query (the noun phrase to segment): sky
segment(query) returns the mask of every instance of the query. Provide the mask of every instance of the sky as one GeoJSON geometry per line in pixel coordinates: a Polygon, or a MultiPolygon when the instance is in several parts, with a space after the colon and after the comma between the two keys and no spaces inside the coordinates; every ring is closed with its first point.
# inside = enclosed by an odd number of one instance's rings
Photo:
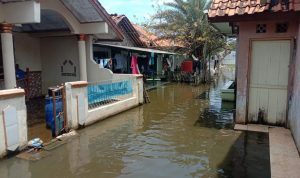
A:
{"type": "Polygon", "coordinates": [[[152,7],[157,5],[163,5],[164,2],[171,2],[174,0],[99,0],[99,1],[109,14],[113,14],[116,13],[120,15],[125,14],[132,22],[137,23],[141,23],[146,22],[148,18],[149,19],[151,15],[155,14],[155,8],[152,7]]]}

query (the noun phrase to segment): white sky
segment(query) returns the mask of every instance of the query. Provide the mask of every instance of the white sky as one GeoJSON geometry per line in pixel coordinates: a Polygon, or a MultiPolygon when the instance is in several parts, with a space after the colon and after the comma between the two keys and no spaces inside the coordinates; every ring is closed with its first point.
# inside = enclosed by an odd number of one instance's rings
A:
{"type": "Polygon", "coordinates": [[[174,0],[99,0],[99,1],[106,10],[111,14],[116,13],[120,15],[123,14],[127,16],[130,20],[136,23],[141,23],[146,21],[147,18],[148,20],[150,16],[155,13],[155,8],[154,10],[153,5],[160,4],[158,5],[163,5],[163,3],[167,2],[171,2],[174,0]]]}

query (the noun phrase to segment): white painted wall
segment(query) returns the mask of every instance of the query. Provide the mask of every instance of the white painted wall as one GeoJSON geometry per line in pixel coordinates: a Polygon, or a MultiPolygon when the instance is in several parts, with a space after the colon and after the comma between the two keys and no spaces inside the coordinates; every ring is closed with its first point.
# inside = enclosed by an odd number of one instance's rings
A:
{"type": "Polygon", "coordinates": [[[76,88],[72,88],[72,82],[66,83],[66,90],[67,108],[68,128],[78,129],[78,108],[77,99],[78,95],[83,94],[85,99],[84,100],[84,105],[86,113],[84,114],[86,117],[85,121],[85,125],[90,125],[96,122],[117,114],[130,109],[144,103],[143,96],[143,78],[134,75],[133,82],[133,93],[132,97],[123,100],[118,102],[102,106],[98,108],[95,108],[91,110],[88,110],[88,104],[87,87],[76,88]]]}
{"type": "MultiPolygon", "coordinates": [[[[19,128],[19,132],[20,146],[23,146],[27,144],[27,116],[25,100],[25,95],[19,95],[14,97],[4,98],[0,100],[0,157],[3,157],[6,153],[5,139],[3,123],[3,110],[9,106],[16,108],[17,112],[17,116],[19,128]]],[[[15,91],[20,92],[18,91],[23,91],[24,93],[24,90],[20,89],[13,89],[9,90],[1,90],[0,93],[1,96],[4,93],[9,92],[13,93],[15,91]]]]}
{"type": "MultiPolygon", "coordinates": [[[[79,65],[78,48],[78,44],[76,36],[70,36],[68,37],[53,37],[41,38],[41,50],[42,72],[42,86],[43,94],[46,94],[48,87],[53,86],[59,85],[66,82],[75,81],[79,81],[79,65]],[[76,76],[63,76],[61,72],[61,67],[65,60],[71,60],[76,68],[76,76]]],[[[71,69],[70,65],[69,67],[70,71],[71,69]]]]}
{"type": "Polygon", "coordinates": [[[16,64],[18,64],[21,69],[25,71],[27,67],[31,71],[41,71],[42,69],[40,47],[40,39],[38,38],[34,38],[29,35],[25,33],[15,33],[13,34],[14,40],[15,54],[16,64]]]}
{"type": "Polygon", "coordinates": [[[94,61],[93,56],[93,40],[92,36],[89,36],[86,42],[87,54],[87,74],[88,82],[97,82],[105,80],[111,80],[113,76],[113,72],[111,70],[103,68],[100,69],[98,64],[94,61]]]}
{"type": "Polygon", "coordinates": [[[17,2],[13,2],[7,3],[4,4],[0,3],[0,12],[1,10],[0,17],[0,23],[3,22],[15,24],[34,23],[39,23],[40,21],[40,3],[34,0],[30,0],[32,1],[17,2]]]}
{"type": "Polygon", "coordinates": [[[67,126],[69,128],[77,129],[78,127],[78,122],[77,99],[78,95],[83,94],[85,99],[84,98],[84,103],[85,111],[84,115],[87,116],[88,106],[88,100],[87,91],[87,87],[73,88],[72,89],[72,85],[70,82],[65,84],[66,88],[66,97],[67,113],[67,117],[68,121],[67,126]]]}
{"type": "MultiPolygon", "coordinates": [[[[295,141],[299,152],[300,148],[300,102],[300,70],[298,70],[300,67],[300,45],[297,45],[296,53],[296,57],[294,62],[295,64],[294,84],[291,101],[290,99],[289,102],[289,110],[288,121],[288,125],[290,128],[295,141]]],[[[300,44],[300,23],[299,25],[297,43],[298,44],[300,44]]]]}

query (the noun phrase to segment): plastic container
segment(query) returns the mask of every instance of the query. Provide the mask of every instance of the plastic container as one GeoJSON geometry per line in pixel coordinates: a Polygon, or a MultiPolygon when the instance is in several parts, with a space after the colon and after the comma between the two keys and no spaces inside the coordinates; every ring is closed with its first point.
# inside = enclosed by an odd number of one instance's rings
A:
{"type": "Polygon", "coordinates": [[[184,61],[183,63],[182,61],[181,70],[184,72],[192,73],[193,71],[193,61],[184,61]]]}
{"type": "MultiPolygon", "coordinates": [[[[46,104],[45,105],[46,121],[46,126],[47,128],[51,128],[51,130],[53,130],[55,129],[54,124],[54,117],[53,102],[53,98],[51,97],[46,97],[45,100],[46,104]]],[[[59,96],[55,99],[56,105],[56,114],[58,117],[59,113],[63,112],[63,107],[62,98],[63,97],[59,96]]]]}

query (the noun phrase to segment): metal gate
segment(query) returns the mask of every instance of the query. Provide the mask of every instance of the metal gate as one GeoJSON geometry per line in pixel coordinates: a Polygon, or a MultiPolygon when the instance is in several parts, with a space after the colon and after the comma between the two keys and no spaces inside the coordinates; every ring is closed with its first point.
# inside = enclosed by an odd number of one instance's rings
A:
{"type": "Polygon", "coordinates": [[[63,86],[59,86],[55,87],[50,87],[49,89],[49,93],[48,93],[50,97],[48,98],[52,100],[53,107],[52,111],[53,113],[52,117],[53,121],[51,120],[51,126],[52,136],[55,137],[64,133],[67,132],[67,124],[66,105],[66,96],[65,87],[63,86]]]}

